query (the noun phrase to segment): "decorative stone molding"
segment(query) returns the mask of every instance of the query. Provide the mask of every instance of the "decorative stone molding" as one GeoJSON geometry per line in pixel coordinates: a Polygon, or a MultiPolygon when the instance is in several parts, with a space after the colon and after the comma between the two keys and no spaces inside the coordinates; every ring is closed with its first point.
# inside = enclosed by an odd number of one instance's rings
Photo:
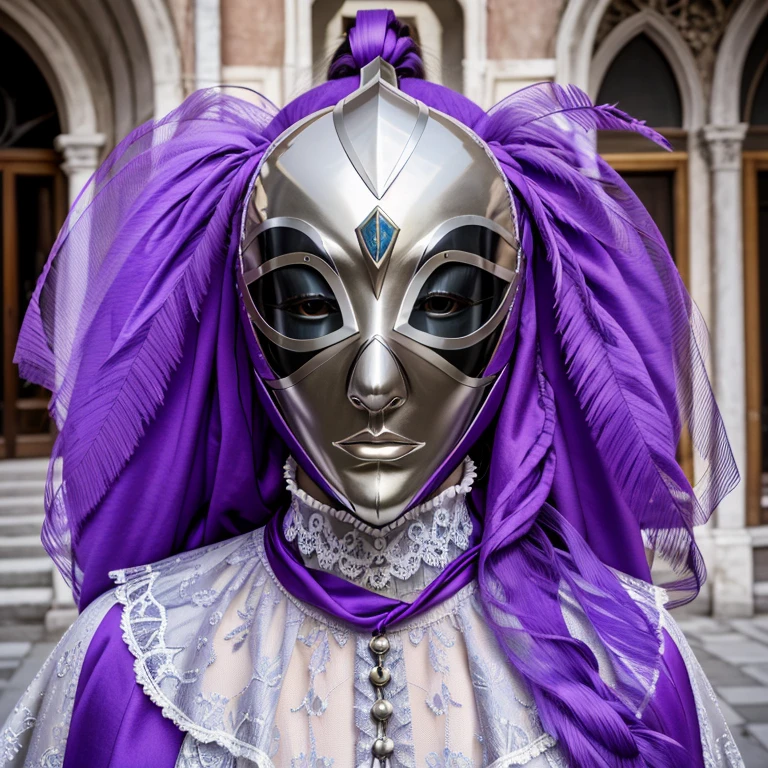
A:
{"type": "Polygon", "coordinates": [[[710,162],[710,166],[713,171],[731,171],[740,172],[741,164],[742,146],[748,127],[745,122],[730,126],[724,126],[706,125],[703,130],[703,136],[707,154],[710,162]]]}
{"type": "Polygon", "coordinates": [[[712,81],[717,50],[719,44],[741,0],[664,0],[614,0],[607,8],[600,21],[594,43],[596,50],[615,28],[637,13],[647,10],[651,10],[659,14],[676,30],[691,52],[706,92],[708,92],[712,81]]]}
{"type": "Polygon", "coordinates": [[[520,60],[488,60],[485,82],[484,97],[481,103],[482,107],[487,108],[497,103],[507,96],[523,88],[538,82],[554,80],[556,71],[556,59],[522,59],[520,60]]]}
{"type": "Polygon", "coordinates": [[[55,149],[63,154],[64,158],[62,169],[69,175],[73,173],[95,167],[99,161],[101,152],[106,142],[106,136],[100,132],[92,134],[62,134],[56,137],[54,143],[55,149]]]}

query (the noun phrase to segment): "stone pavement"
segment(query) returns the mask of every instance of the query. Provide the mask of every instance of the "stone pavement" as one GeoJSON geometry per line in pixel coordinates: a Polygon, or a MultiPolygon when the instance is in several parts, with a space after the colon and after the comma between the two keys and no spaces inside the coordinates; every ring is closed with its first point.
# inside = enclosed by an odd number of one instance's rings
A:
{"type": "MultiPolygon", "coordinates": [[[[723,712],[739,745],[747,768],[768,768],[768,615],[746,620],[717,620],[707,617],[680,617],[679,622],[718,695],[723,712]]],[[[15,670],[6,680],[0,680],[0,724],[5,719],[54,646],[53,642],[33,643],[0,643],[0,662],[15,665],[15,670]]]]}
{"type": "Polygon", "coordinates": [[[739,746],[747,768],[768,768],[768,616],[759,616],[751,619],[735,620],[717,620],[707,617],[688,617],[678,619],[678,623],[685,633],[692,648],[720,699],[720,706],[739,746]]]}

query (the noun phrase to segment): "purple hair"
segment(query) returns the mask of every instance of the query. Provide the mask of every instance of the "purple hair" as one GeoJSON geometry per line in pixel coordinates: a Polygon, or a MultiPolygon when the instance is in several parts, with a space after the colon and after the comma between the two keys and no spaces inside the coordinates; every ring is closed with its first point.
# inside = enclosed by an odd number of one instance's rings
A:
{"type": "Polygon", "coordinates": [[[577,88],[544,83],[515,94],[487,113],[454,91],[424,81],[418,48],[391,11],[363,12],[330,66],[329,80],[278,111],[267,102],[254,107],[215,90],[198,92],[165,118],[138,128],[117,147],[78,199],[53,249],[23,324],[16,356],[22,375],[53,390],[52,412],[60,429],[49,471],[43,541],[83,606],[109,587],[107,571],[150,562],[266,524],[286,506],[280,469],[286,450],[260,405],[234,281],[240,217],[247,185],[270,142],[298,120],[336,103],[357,88],[359,69],[379,55],[395,66],[403,92],[465,124],[490,146],[509,182],[528,259],[519,322],[511,328],[505,400],[484,437],[493,444],[488,475],[472,497],[485,520],[477,572],[486,616],[510,662],[530,685],[545,729],[557,738],[571,766],[677,766],[691,763],[680,745],[640,717],[661,664],[656,629],[624,590],[611,568],[650,580],[644,546],[666,556],[678,574],[679,601],[695,596],[705,572],[692,535],[738,478],[702,360],[703,328],[659,232],[628,186],[593,152],[590,130],[631,129],[663,144],[656,133],[610,106],[595,107],[577,88]],[[568,632],[560,601],[564,589],[591,621],[617,675],[614,689],[603,682],[592,650],[568,632]],[[709,468],[695,493],[675,460],[683,424],[709,468]]]}

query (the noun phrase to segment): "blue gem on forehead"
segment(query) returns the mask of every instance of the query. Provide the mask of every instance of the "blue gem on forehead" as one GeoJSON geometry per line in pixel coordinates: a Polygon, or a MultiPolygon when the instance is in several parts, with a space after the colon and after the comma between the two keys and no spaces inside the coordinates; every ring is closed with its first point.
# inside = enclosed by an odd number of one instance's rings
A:
{"type": "Polygon", "coordinates": [[[376,207],[366,218],[357,229],[362,249],[378,266],[388,253],[393,245],[399,230],[380,208],[376,207]]]}

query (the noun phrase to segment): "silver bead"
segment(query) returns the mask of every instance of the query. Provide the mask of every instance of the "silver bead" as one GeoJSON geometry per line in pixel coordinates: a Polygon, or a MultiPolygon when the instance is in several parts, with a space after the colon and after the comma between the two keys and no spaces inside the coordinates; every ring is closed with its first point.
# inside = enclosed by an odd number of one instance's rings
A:
{"type": "Polygon", "coordinates": [[[370,682],[377,687],[381,687],[385,686],[390,682],[391,674],[387,668],[379,666],[374,666],[369,673],[370,682]]]}
{"type": "Polygon", "coordinates": [[[392,739],[388,737],[377,738],[372,745],[372,751],[374,756],[380,759],[383,759],[391,756],[394,751],[394,743],[392,739]]]}
{"type": "Polygon", "coordinates": [[[390,649],[390,643],[388,639],[385,635],[377,635],[370,640],[369,647],[372,653],[376,655],[385,655],[390,649]]]}
{"type": "Polygon", "coordinates": [[[386,721],[393,715],[393,706],[390,701],[383,699],[378,699],[373,705],[371,711],[373,718],[380,721],[386,721]]]}

